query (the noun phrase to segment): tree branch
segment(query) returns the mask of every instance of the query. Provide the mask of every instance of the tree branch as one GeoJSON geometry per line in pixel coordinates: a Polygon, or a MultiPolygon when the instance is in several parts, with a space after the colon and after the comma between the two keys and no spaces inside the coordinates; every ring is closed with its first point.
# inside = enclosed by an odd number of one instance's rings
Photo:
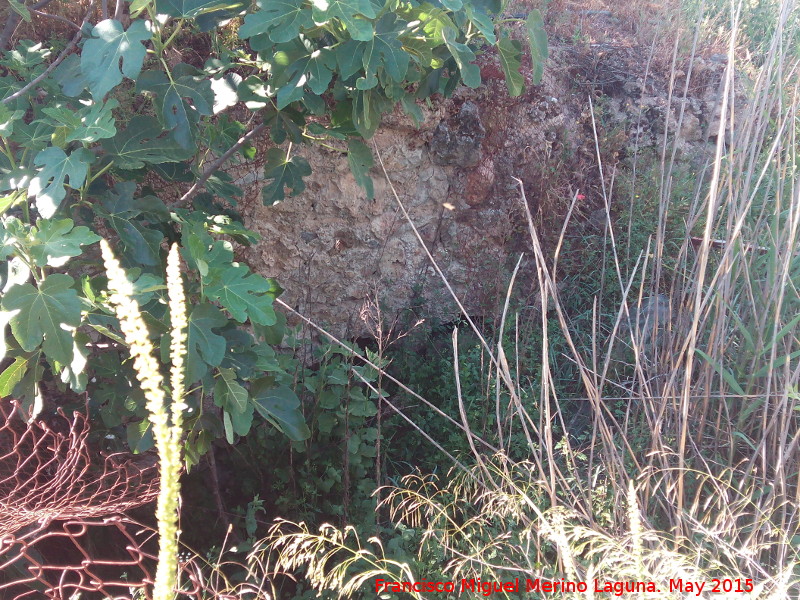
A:
{"type": "MultiPolygon", "coordinates": [[[[49,65],[45,71],[31,81],[18,91],[3,99],[1,103],[6,104],[23,95],[45,78],[77,47],[77,43],[81,39],[83,28],[92,12],[95,0],[91,0],[81,26],[80,26],[70,42],[67,46],[53,62],[49,65]]],[[[38,4],[46,3],[52,0],[41,0],[38,4]]]]}
{"type": "MultiPolygon", "coordinates": [[[[10,11],[4,27],[2,33],[0,33],[0,50],[4,50],[6,49],[21,18],[20,15],[13,11],[10,11]]],[[[42,8],[54,0],[40,0],[28,8],[32,10],[36,10],[42,8]]]]}
{"type": "Polygon", "coordinates": [[[267,123],[262,123],[243,136],[222,155],[204,168],[203,174],[192,186],[173,206],[180,207],[187,205],[193,198],[204,186],[213,173],[247,142],[256,136],[267,127],[267,123]]]}

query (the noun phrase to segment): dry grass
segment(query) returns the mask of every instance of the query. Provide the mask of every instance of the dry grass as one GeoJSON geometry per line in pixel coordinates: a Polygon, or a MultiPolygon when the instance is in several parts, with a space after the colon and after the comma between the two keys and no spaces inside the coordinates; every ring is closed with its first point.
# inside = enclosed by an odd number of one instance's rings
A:
{"type": "MultiPolygon", "coordinates": [[[[634,269],[624,265],[625,245],[609,221],[610,268],[603,277],[618,286],[624,302],[617,308],[612,335],[602,338],[597,316],[591,344],[580,344],[558,284],[558,255],[545,255],[533,219],[528,220],[542,307],[549,306],[570,351],[559,359],[576,365],[591,425],[587,441],[579,444],[569,435],[559,436],[577,399],[561,397],[553,381],[560,365],[551,363],[547,333],[541,345],[541,379],[532,394],[518,381],[513,362],[521,349],[504,341],[503,329],[514,329],[515,317],[505,311],[496,339],[488,339],[469,321],[483,346],[496,381],[495,453],[472,431],[464,411],[454,416],[469,438],[473,462],[442,481],[416,474],[391,491],[387,500],[395,518],[421,530],[420,556],[434,548],[445,553],[447,576],[507,580],[515,576],[655,582],[664,592],[670,579],[752,578],[753,589],[728,594],[741,599],[799,597],[800,453],[800,366],[800,256],[800,184],[796,175],[799,95],[796,58],[785,45],[795,34],[786,2],[783,23],[752,70],[751,92],[746,102],[734,90],[734,64],[743,51],[738,34],[729,34],[720,121],[713,155],[698,177],[696,194],[686,215],[686,236],[676,255],[665,255],[668,220],[672,210],[671,186],[676,163],[669,131],[663,141],[660,212],[648,247],[633,257],[634,269]],[[528,439],[529,460],[521,463],[508,459],[507,445],[514,435],[528,439]],[[646,319],[636,318],[660,293],[669,308],[646,319]],[[628,347],[629,364],[618,370],[619,346],[628,347]]],[[[259,551],[278,550],[277,568],[305,565],[278,528],[259,551]]],[[[371,576],[383,568],[388,577],[408,577],[394,564],[370,553],[371,576]]],[[[342,591],[342,583],[321,570],[313,572],[319,587],[342,591]]],[[[542,309],[542,332],[548,332],[547,309],[542,309]]],[[[683,598],[678,590],[658,597],[683,598]]]]}

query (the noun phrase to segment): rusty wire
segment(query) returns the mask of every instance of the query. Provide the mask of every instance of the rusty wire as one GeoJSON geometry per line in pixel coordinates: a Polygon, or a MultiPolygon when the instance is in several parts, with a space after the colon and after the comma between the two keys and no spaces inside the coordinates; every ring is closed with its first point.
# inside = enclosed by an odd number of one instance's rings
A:
{"type": "MultiPolygon", "coordinates": [[[[16,403],[0,399],[0,600],[47,600],[142,600],[150,598],[157,558],[157,533],[153,527],[137,521],[123,513],[155,501],[159,487],[157,462],[154,455],[133,456],[125,453],[106,455],[93,450],[88,442],[90,426],[85,415],[76,412],[69,418],[62,412],[49,419],[25,421],[21,409],[16,403]]],[[[195,553],[183,548],[177,597],[190,600],[213,598],[221,600],[269,599],[264,582],[229,584],[219,566],[208,562],[195,553]]],[[[227,565],[244,573],[244,565],[227,561],[227,565]]]]}

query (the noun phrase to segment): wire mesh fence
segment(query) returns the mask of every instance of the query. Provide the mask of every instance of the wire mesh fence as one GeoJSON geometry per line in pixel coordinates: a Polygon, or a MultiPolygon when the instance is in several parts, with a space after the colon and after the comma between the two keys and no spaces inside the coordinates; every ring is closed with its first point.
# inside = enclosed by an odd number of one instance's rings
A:
{"type": "MultiPolygon", "coordinates": [[[[85,415],[76,412],[71,416],[61,413],[45,420],[26,421],[20,406],[3,400],[0,404],[0,598],[11,600],[35,599],[72,600],[114,599],[143,600],[148,598],[155,572],[158,544],[156,530],[131,518],[124,513],[154,501],[158,492],[158,470],[156,457],[147,455],[135,457],[122,453],[106,455],[92,448],[88,441],[90,428],[85,415]]],[[[200,557],[190,554],[181,566],[180,598],[227,598],[211,589],[203,572],[206,566],[200,557]]]]}

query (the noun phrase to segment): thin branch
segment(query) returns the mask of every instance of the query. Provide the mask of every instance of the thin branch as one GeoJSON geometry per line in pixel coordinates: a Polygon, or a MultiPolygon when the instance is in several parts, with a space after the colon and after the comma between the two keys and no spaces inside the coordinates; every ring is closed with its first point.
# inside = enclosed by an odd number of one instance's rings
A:
{"type": "MultiPolygon", "coordinates": [[[[0,50],[5,50],[15,30],[21,19],[20,15],[13,11],[8,16],[6,23],[0,36],[0,50]]],[[[38,0],[40,1],[29,7],[29,10],[36,10],[42,8],[54,0],[38,0]]]]}
{"type": "Polygon", "coordinates": [[[45,71],[31,81],[18,91],[3,99],[1,103],[6,104],[23,95],[45,78],[77,47],[77,43],[82,36],[82,31],[80,27],[67,46],[56,59],[49,65],[45,71]]]}
{"type": "Polygon", "coordinates": [[[80,32],[81,26],[66,18],[58,15],[48,13],[34,9],[33,8],[30,12],[42,17],[57,20],[67,24],[80,32]]]}
{"type": "MultiPolygon", "coordinates": [[[[93,10],[95,0],[91,0],[84,18],[81,25],[66,48],[61,53],[47,68],[47,69],[15,93],[3,99],[1,103],[6,104],[23,95],[45,78],[77,47],[77,43],[82,38],[83,27],[87,22],[93,10]]],[[[41,0],[37,4],[33,5],[32,10],[36,10],[37,6],[49,3],[52,0],[41,0]]]]}
{"type": "Polygon", "coordinates": [[[267,123],[262,123],[243,136],[222,155],[204,168],[203,174],[192,186],[173,206],[178,207],[184,206],[190,202],[193,198],[204,186],[213,173],[233,155],[237,151],[245,144],[259,134],[267,127],[267,123]]]}

